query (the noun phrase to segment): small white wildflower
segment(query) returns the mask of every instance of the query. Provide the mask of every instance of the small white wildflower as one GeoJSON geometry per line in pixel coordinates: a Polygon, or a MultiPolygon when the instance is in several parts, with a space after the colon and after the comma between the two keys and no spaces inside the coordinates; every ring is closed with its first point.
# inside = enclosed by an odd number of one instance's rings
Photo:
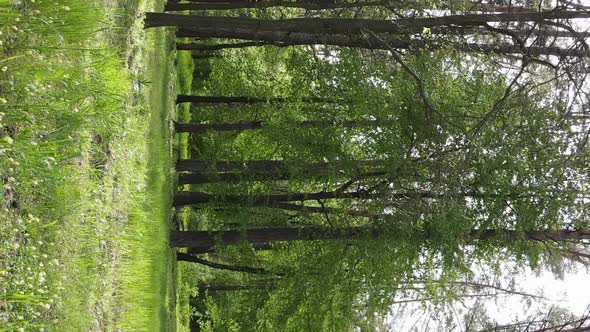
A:
{"type": "Polygon", "coordinates": [[[70,7],[68,6],[64,6],[64,10],[66,11],[70,11],[70,7]]]}
{"type": "Polygon", "coordinates": [[[6,66],[4,66],[1,68],[2,72],[6,72],[8,69],[8,67],[6,66]]]}

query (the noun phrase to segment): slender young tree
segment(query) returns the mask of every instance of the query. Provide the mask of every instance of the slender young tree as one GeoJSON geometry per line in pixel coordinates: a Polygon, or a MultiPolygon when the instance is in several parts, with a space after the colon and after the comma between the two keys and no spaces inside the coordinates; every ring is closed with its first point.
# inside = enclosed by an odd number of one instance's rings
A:
{"type": "Polygon", "coordinates": [[[286,161],[278,160],[260,160],[240,161],[232,160],[220,161],[181,159],[176,162],[176,171],[184,171],[205,173],[214,171],[215,172],[254,173],[255,174],[262,173],[271,174],[274,172],[281,173],[288,172],[294,169],[300,169],[310,173],[317,172],[320,174],[332,174],[338,172],[342,172],[348,169],[358,170],[359,173],[369,171],[378,171],[387,166],[387,160],[359,160],[335,162],[314,163],[294,165],[286,161]]]}
{"type": "MultiPolygon", "coordinates": [[[[182,28],[178,30],[177,37],[225,38],[253,40],[263,42],[267,45],[282,47],[293,46],[318,45],[336,46],[356,48],[388,50],[392,48],[400,50],[423,49],[430,49],[434,50],[451,47],[459,51],[473,53],[510,54],[523,54],[522,46],[506,43],[477,43],[412,39],[401,37],[390,37],[376,38],[371,34],[359,36],[355,35],[337,34],[304,33],[280,31],[258,31],[254,29],[204,28],[182,28]]],[[[526,54],[530,56],[550,55],[564,57],[568,56],[575,57],[588,57],[588,53],[584,50],[554,46],[532,46],[525,46],[526,54]]],[[[192,49],[192,44],[182,45],[180,49],[192,49]]],[[[202,48],[200,45],[194,47],[202,48]]]]}
{"type": "Polygon", "coordinates": [[[185,103],[191,103],[194,105],[211,105],[224,106],[234,104],[249,104],[272,103],[294,103],[298,102],[311,103],[333,103],[338,102],[338,100],[327,98],[304,97],[300,99],[290,98],[281,98],[277,97],[267,98],[247,97],[241,96],[201,96],[178,94],[176,100],[176,104],[185,103]]]}
{"type": "MultiPolygon", "coordinates": [[[[175,247],[194,247],[212,249],[218,243],[226,245],[232,245],[244,242],[254,244],[295,241],[334,240],[343,240],[367,238],[372,239],[383,237],[388,241],[422,241],[427,240],[429,236],[434,235],[424,230],[414,232],[410,234],[388,230],[378,227],[359,226],[342,228],[330,227],[280,228],[250,229],[243,231],[172,231],[170,237],[171,245],[175,247]]],[[[468,242],[473,241],[495,240],[514,241],[524,239],[538,241],[581,241],[590,239],[590,230],[531,230],[522,232],[505,229],[473,229],[463,235],[463,240],[468,242]]]]}
{"type": "MultiPolygon", "coordinates": [[[[267,127],[267,122],[263,121],[244,121],[240,122],[212,123],[174,123],[176,133],[190,133],[197,134],[212,131],[212,132],[241,131],[261,129],[267,127]]],[[[299,128],[314,128],[319,129],[331,127],[349,128],[366,127],[372,127],[376,128],[389,126],[397,123],[397,121],[383,120],[348,120],[340,121],[318,120],[306,120],[304,121],[298,121],[293,123],[294,127],[299,128]]]]}
{"type": "Polygon", "coordinates": [[[248,266],[223,264],[203,259],[193,255],[179,252],[177,254],[177,261],[190,262],[199,264],[207,266],[212,268],[232,271],[248,273],[257,274],[272,274],[272,272],[261,268],[257,268],[248,266]]]}

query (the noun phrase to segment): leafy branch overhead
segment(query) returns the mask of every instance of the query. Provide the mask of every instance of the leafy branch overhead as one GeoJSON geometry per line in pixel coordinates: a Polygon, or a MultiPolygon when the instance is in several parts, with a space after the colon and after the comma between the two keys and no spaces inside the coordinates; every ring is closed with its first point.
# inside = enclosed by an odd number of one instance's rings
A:
{"type": "MultiPolygon", "coordinates": [[[[192,118],[173,123],[176,133],[186,141],[189,152],[175,163],[179,186],[171,204],[187,216],[184,229],[170,232],[170,245],[179,249],[178,258],[204,265],[213,278],[196,283],[196,289],[209,294],[198,302],[224,314],[204,319],[217,328],[267,331],[348,330],[370,325],[375,317],[384,317],[402,304],[421,302],[435,307],[463,301],[484,301],[502,293],[545,302],[543,294],[532,294],[477,275],[473,268],[484,265],[499,280],[506,264],[532,267],[549,266],[557,272],[570,262],[584,262],[589,237],[588,202],[588,85],[588,33],[579,22],[590,17],[587,8],[563,2],[535,6],[478,2],[385,1],[289,2],[264,0],[256,2],[169,2],[166,11],[190,11],[186,13],[146,13],[146,27],[175,27],[177,52],[192,55],[196,67],[210,68],[206,77],[198,77],[199,86],[177,96],[178,107],[190,111],[192,118]]],[[[476,309],[465,316],[465,325],[495,326],[476,309]]]]}

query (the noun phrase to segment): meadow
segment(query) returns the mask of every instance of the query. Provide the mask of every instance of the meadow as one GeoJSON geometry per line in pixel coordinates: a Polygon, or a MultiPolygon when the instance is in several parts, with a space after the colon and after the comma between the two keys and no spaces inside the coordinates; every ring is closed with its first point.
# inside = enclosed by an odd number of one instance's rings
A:
{"type": "Polygon", "coordinates": [[[143,1],[1,0],[0,8],[0,186],[0,331],[86,331],[143,330],[148,326],[161,330],[174,330],[175,294],[171,252],[167,247],[167,234],[172,214],[171,206],[172,150],[170,144],[174,66],[170,60],[174,55],[170,32],[163,30],[143,32],[142,12],[163,7],[161,2],[143,1]]]}

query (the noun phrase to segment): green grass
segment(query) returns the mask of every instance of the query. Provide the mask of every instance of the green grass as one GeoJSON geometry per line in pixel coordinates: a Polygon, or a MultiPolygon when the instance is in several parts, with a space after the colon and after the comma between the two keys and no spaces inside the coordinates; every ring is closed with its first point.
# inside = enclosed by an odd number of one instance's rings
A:
{"type": "Polygon", "coordinates": [[[0,19],[8,23],[0,28],[0,183],[0,310],[0,331],[48,329],[58,331],[163,330],[174,329],[174,281],[172,253],[166,248],[171,209],[172,150],[170,144],[170,118],[173,105],[170,92],[173,88],[169,32],[154,30],[144,35],[138,13],[162,4],[143,2],[100,2],[82,3],[70,0],[23,2],[19,5],[0,0],[0,19]]]}
{"type": "MultiPolygon", "coordinates": [[[[178,268],[176,279],[178,290],[178,296],[176,304],[176,323],[178,331],[190,331],[190,313],[189,298],[191,291],[184,279],[183,268],[178,268]]],[[[194,68],[194,63],[189,52],[179,52],[177,55],[177,92],[180,94],[191,94],[194,68]]],[[[186,159],[189,158],[188,139],[188,134],[176,135],[177,153],[178,158],[186,159]]],[[[186,103],[177,105],[176,115],[178,122],[191,122],[190,104],[186,103]]],[[[184,209],[179,212],[177,218],[182,223],[180,227],[185,228],[188,218],[188,211],[184,209]]]]}
{"type": "MultiPolygon", "coordinates": [[[[192,89],[193,74],[195,67],[195,65],[191,57],[190,52],[179,52],[177,56],[177,92],[180,94],[192,94],[192,89]]],[[[190,103],[184,103],[177,106],[177,122],[191,122],[190,103]]],[[[184,159],[188,158],[188,135],[185,134],[177,136],[178,152],[180,158],[184,159]]]]}

